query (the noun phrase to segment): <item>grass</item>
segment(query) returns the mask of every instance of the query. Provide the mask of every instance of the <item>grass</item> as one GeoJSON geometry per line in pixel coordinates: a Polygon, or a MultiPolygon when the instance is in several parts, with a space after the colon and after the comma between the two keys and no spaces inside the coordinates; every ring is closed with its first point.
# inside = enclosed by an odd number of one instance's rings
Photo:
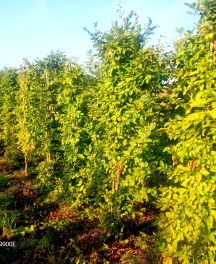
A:
{"type": "Polygon", "coordinates": [[[0,190],[4,189],[10,185],[10,181],[6,175],[4,174],[0,174],[0,190]]]}
{"type": "Polygon", "coordinates": [[[11,208],[13,208],[15,204],[15,201],[9,197],[9,195],[4,193],[0,193],[0,213],[1,215],[1,211],[8,210],[11,208]]]}
{"type": "Polygon", "coordinates": [[[17,213],[15,211],[8,213],[8,212],[3,214],[3,216],[1,216],[0,225],[0,229],[2,232],[2,237],[5,239],[10,239],[16,232],[16,227],[17,213]]]}

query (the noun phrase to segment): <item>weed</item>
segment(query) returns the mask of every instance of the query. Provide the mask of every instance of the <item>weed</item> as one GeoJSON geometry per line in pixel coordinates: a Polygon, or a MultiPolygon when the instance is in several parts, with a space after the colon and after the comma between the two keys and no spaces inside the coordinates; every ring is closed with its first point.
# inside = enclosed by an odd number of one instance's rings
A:
{"type": "Polygon", "coordinates": [[[1,174],[0,175],[0,189],[3,189],[9,186],[10,185],[10,181],[9,180],[6,176],[7,175],[1,174]]]}
{"type": "Polygon", "coordinates": [[[2,231],[2,237],[5,237],[9,239],[14,235],[16,227],[16,216],[13,214],[6,214],[6,212],[2,218],[1,217],[0,224],[0,228],[2,231]]]}

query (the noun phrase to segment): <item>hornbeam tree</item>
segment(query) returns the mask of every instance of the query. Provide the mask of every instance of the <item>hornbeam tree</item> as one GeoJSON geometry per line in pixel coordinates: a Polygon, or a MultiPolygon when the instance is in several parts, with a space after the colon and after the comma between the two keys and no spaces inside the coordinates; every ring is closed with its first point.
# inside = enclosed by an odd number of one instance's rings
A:
{"type": "Polygon", "coordinates": [[[176,45],[176,68],[175,73],[176,85],[173,89],[173,103],[182,111],[174,119],[167,123],[165,129],[170,138],[176,142],[166,149],[172,156],[173,162],[173,166],[168,172],[169,186],[161,188],[161,193],[160,204],[161,214],[159,222],[160,234],[160,238],[158,242],[158,246],[164,258],[177,259],[181,263],[185,264],[192,263],[215,263],[215,220],[216,216],[215,205],[216,158],[216,94],[215,87],[216,83],[215,52],[211,47],[215,40],[216,6],[215,1],[207,0],[197,2],[196,7],[201,16],[198,28],[198,33],[190,33],[184,36],[176,45]]]}
{"type": "Polygon", "coordinates": [[[20,70],[18,77],[19,90],[17,91],[16,98],[17,103],[16,110],[16,116],[17,122],[16,126],[17,132],[17,143],[20,149],[24,156],[24,171],[26,176],[28,173],[28,163],[30,160],[30,156],[34,150],[36,146],[35,138],[34,136],[34,132],[32,129],[32,121],[34,117],[34,110],[31,106],[31,83],[32,71],[32,67],[30,63],[26,62],[20,70]]]}
{"type": "Polygon", "coordinates": [[[87,194],[86,191],[90,178],[87,172],[86,165],[88,152],[89,140],[88,129],[89,125],[88,114],[88,106],[91,96],[89,89],[88,79],[92,79],[86,77],[81,67],[76,63],[68,60],[64,71],[62,85],[62,90],[57,97],[57,104],[59,111],[56,117],[60,125],[59,131],[61,136],[62,165],[63,165],[63,188],[65,195],[64,197],[73,202],[73,206],[79,205],[79,206],[85,203],[87,194]]]}
{"type": "Polygon", "coordinates": [[[61,94],[63,83],[64,73],[67,61],[66,57],[62,52],[53,53],[53,52],[42,60],[35,60],[33,67],[33,72],[31,80],[31,98],[32,98],[30,107],[33,111],[32,128],[36,143],[35,157],[37,160],[37,168],[39,172],[38,179],[40,183],[39,186],[53,186],[55,179],[55,172],[57,173],[60,160],[62,156],[61,145],[60,125],[57,116],[61,110],[58,105],[57,100],[58,95],[61,94]]]}
{"type": "Polygon", "coordinates": [[[166,98],[160,96],[168,84],[168,71],[166,58],[158,47],[150,47],[146,45],[148,38],[155,28],[149,19],[147,26],[142,28],[138,22],[137,16],[133,12],[127,17],[122,19],[122,24],[114,23],[110,31],[104,33],[97,31],[89,34],[92,38],[101,63],[98,84],[89,114],[94,129],[91,134],[92,146],[94,154],[94,164],[92,161],[92,171],[95,184],[92,190],[95,200],[100,203],[104,216],[107,211],[107,219],[110,225],[115,225],[115,222],[128,217],[136,217],[143,214],[145,210],[144,205],[141,211],[136,211],[136,206],[152,199],[157,194],[157,185],[164,176],[160,168],[166,156],[162,151],[163,147],[166,143],[166,137],[162,138],[158,129],[164,125],[166,117],[164,106],[166,98]],[[110,217],[117,219],[111,222],[110,217]]]}
{"type": "Polygon", "coordinates": [[[0,139],[3,146],[3,150],[2,150],[6,157],[10,160],[14,160],[18,157],[20,153],[17,149],[16,130],[15,126],[17,122],[16,119],[16,113],[15,111],[17,103],[16,100],[16,94],[19,88],[17,81],[17,76],[18,74],[16,69],[11,68],[9,69],[5,69],[1,71],[0,76],[0,139]]]}

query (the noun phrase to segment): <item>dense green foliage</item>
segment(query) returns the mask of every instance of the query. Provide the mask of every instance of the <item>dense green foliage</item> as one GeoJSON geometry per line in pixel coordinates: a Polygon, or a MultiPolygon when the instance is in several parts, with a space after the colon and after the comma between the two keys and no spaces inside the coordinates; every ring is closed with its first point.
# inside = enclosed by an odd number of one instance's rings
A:
{"type": "Polygon", "coordinates": [[[15,111],[16,105],[16,93],[19,89],[17,83],[17,73],[15,69],[5,69],[7,70],[1,72],[0,77],[0,105],[1,109],[0,114],[1,118],[0,119],[0,123],[1,145],[4,145],[4,151],[6,156],[10,157],[10,159],[14,159],[17,155],[18,157],[18,152],[16,151],[17,147],[16,134],[16,115],[15,111]]]}
{"type": "Polygon", "coordinates": [[[164,254],[178,257],[181,263],[214,263],[215,249],[215,228],[214,223],[216,214],[215,207],[216,155],[216,131],[215,127],[216,113],[216,69],[214,59],[214,55],[210,49],[210,43],[214,41],[215,27],[215,23],[209,23],[210,19],[215,18],[215,11],[216,5],[212,2],[215,8],[210,10],[202,3],[200,7],[202,13],[201,20],[199,27],[199,33],[195,35],[191,33],[181,39],[176,48],[176,62],[177,66],[174,72],[176,83],[172,92],[172,99],[177,109],[181,109],[181,115],[177,115],[174,119],[167,123],[165,129],[171,139],[175,139],[175,144],[165,149],[172,154],[173,160],[173,165],[167,172],[170,185],[162,189],[160,201],[161,205],[161,210],[165,213],[161,217],[159,224],[163,237],[160,248],[165,251],[164,254]],[[202,16],[207,13],[207,17],[202,16]]]}
{"type": "Polygon", "coordinates": [[[98,51],[101,62],[99,69],[98,85],[96,88],[94,97],[91,104],[89,113],[93,127],[91,134],[93,158],[89,173],[93,175],[94,184],[93,197],[102,208],[103,214],[107,214],[108,220],[115,219],[114,223],[121,222],[123,217],[136,218],[136,214],[143,215],[145,208],[138,211],[135,209],[137,204],[154,200],[157,193],[157,184],[162,176],[160,169],[160,164],[166,158],[162,151],[164,145],[166,145],[166,138],[157,133],[158,129],[162,127],[167,117],[164,108],[161,103],[165,100],[159,96],[167,87],[163,84],[168,82],[168,76],[167,61],[161,52],[158,47],[149,48],[145,46],[146,37],[150,34],[154,27],[149,23],[146,28],[142,29],[136,21],[136,16],[131,13],[124,23],[120,26],[116,23],[109,32],[103,33],[97,31],[91,35],[94,41],[95,47],[98,51]],[[133,24],[130,18],[135,18],[135,22],[133,24]]]}
{"type": "Polygon", "coordinates": [[[19,69],[5,69],[0,72],[0,143],[3,148],[2,154],[15,164],[23,164],[25,174],[36,174],[35,188],[45,195],[45,202],[67,202],[82,215],[90,219],[97,218],[99,225],[117,237],[123,235],[126,222],[130,220],[140,221],[145,215],[147,207],[151,206],[157,215],[154,225],[154,255],[162,257],[164,263],[205,263],[215,263],[215,224],[216,136],[216,76],[215,61],[216,41],[215,2],[211,0],[201,0],[191,6],[201,15],[197,31],[185,34],[176,42],[173,53],[167,53],[159,46],[147,46],[147,40],[154,30],[150,19],[145,27],[141,27],[136,16],[133,12],[119,23],[114,23],[110,31],[104,33],[97,30],[93,33],[88,31],[93,41],[98,64],[96,68],[86,71],[77,63],[68,59],[61,53],[52,53],[46,58],[30,63],[26,61],[19,69]]]}

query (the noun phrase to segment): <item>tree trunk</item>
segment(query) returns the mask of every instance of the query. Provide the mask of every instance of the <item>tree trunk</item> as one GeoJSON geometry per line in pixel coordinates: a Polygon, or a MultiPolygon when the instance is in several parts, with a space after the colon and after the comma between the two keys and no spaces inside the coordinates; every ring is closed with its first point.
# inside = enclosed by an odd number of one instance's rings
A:
{"type": "Polygon", "coordinates": [[[24,158],[25,166],[24,171],[26,177],[28,174],[28,165],[27,156],[25,153],[24,158]]]}
{"type": "Polygon", "coordinates": [[[119,183],[122,169],[122,166],[119,160],[118,162],[117,160],[116,164],[116,168],[114,178],[112,184],[112,190],[114,191],[118,191],[119,187],[119,183]]]}
{"type": "Polygon", "coordinates": [[[51,154],[49,153],[47,153],[46,158],[48,163],[52,162],[51,161],[51,154]]]}

